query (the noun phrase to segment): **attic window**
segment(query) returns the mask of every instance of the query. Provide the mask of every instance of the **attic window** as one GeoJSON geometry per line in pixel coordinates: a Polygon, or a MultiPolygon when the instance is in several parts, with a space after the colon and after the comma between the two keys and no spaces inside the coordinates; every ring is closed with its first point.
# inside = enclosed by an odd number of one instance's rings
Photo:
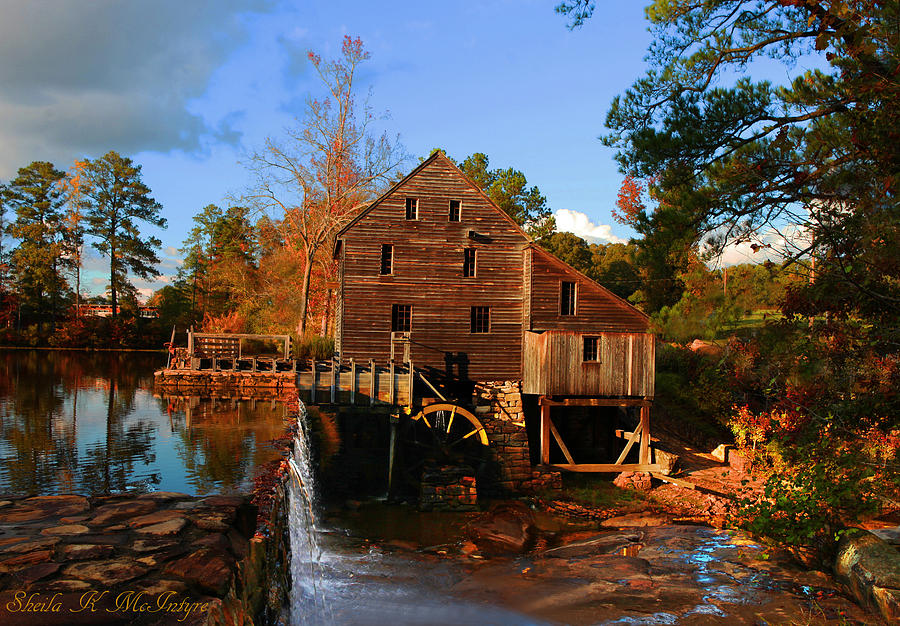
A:
{"type": "Polygon", "coordinates": [[[576,283],[564,281],[561,284],[560,311],[560,315],[567,316],[575,316],[576,307],[576,283]]]}
{"type": "Polygon", "coordinates": [[[392,274],[393,268],[393,244],[382,244],[381,248],[381,252],[380,275],[388,275],[392,274]]]}
{"type": "Polygon", "coordinates": [[[449,200],[449,222],[460,222],[460,214],[461,202],[458,200],[449,200]]]}
{"type": "Polygon", "coordinates": [[[475,277],[476,273],[476,248],[465,248],[464,253],[463,276],[466,277],[475,277]]]}
{"type": "Polygon", "coordinates": [[[583,339],[583,362],[599,362],[599,337],[584,336],[583,339]]]}
{"type": "Polygon", "coordinates": [[[405,219],[410,220],[418,220],[418,198],[406,198],[405,205],[405,219]]]}

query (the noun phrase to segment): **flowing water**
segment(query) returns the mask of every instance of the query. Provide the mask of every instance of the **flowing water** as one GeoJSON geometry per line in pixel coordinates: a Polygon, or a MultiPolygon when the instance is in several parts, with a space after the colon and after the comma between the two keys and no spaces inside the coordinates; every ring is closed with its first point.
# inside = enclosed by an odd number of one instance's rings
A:
{"type": "Polygon", "coordinates": [[[306,411],[301,402],[293,455],[290,461],[289,511],[292,589],[290,604],[290,623],[295,626],[311,624],[410,625],[526,625],[542,623],[502,608],[482,603],[471,603],[458,599],[449,592],[449,586],[463,578],[463,571],[453,563],[417,558],[413,555],[384,552],[366,540],[353,539],[340,529],[326,528],[318,522],[314,476],[307,434],[306,411]]]}

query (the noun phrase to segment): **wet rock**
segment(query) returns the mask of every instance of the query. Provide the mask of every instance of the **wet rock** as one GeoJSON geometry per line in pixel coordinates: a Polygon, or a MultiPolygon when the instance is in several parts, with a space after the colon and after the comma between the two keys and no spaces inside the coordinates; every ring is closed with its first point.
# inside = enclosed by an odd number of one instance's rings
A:
{"type": "Polygon", "coordinates": [[[139,528],[168,521],[175,519],[183,518],[184,514],[178,511],[168,510],[163,510],[135,518],[129,521],[127,525],[133,528],[139,528]]]}
{"type": "Polygon", "coordinates": [[[60,537],[46,537],[48,538],[39,539],[32,541],[28,541],[24,543],[18,543],[7,547],[2,551],[5,553],[23,553],[35,550],[49,549],[53,547],[61,541],[60,537]]]}
{"type": "Polygon", "coordinates": [[[137,499],[142,500],[148,500],[156,502],[166,502],[174,500],[187,500],[191,499],[191,496],[187,494],[178,492],[170,492],[160,491],[158,492],[153,492],[140,495],[137,499]]]}
{"type": "Polygon", "coordinates": [[[182,517],[178,517],[164,522],[136,529],[135,532],[154,536],[169,536],[178,534],[187,524],[187,520],[182,517]]]}
{"type": "Polygon", "coordinates": [[[30,508],[38,508],[46,511],[54,516],[68,516],[75,515],[90,510],[90,502],[86,497],[75,495],[54,495],[52,496],[38,496],[25,499],[22,504],[30,508]]]}
{"type": "Polygon", "coordinates": [[[94,588],[93,584],[81,580],[67,579],[56,579],[41,586],[48,591],[56,592],[71,593],[88,591],[94,588]]]}
{"type": "Polygon", "coordinates": [[[610,518],[600,523],[601,527],[610,528],[643,527],[656,526],[660,526],[668,524],[670,520],[666,516],[641,513],[633,513],[625,515],[610,518]]]}
{"type": "Polygon", "coordinates": [[[0,508],[3,508],[12,504],[12,501],[8,500],[0,500],[0,508]]]}
{"type": "Polygon", "coordinates": [[[166,592],[176,592],[180,593],[187,590],[187,586],[183,581],[163,579],[162,580],[140,581],[132,585],[136,591],[142,591],[149,596],[153,597],[166,592]]]}
{"type": "Polygon", "coordinates": [[[203,548],[168,565],[164,570],[166,574],[177,576],[204,590],[220,596],[224,595],[231,581],[233,561],[221,553],[207,548],[203,548]]]}
{"type": "Polygon", "coordinates": [[[57,573],[62,566],[60,563],[46,562],[31,566],[17,572],[15,577],[25,584],[29,585],[57,573]]]}
{"type": "Polygon", "coordinates": [[[129,559],[118,559],[109,561],[94,561],[71,564],[65,567],[63,571],[64,576],[85,580],[92,581],[104,586],[111,586],[135,579],[147,573],[147,568],[129,559]]]}
{"type": "Polygon", "coordinates": [[[17,523],[33,521],[46,518],[52,515],[45,510],[38,508],[25,508],[17,506],[0,514],[0,523],[17,523]]]}
{"type": "Polygon", "coordinates": [[[888,622],[900,621],[900,552],[873,534],[861,529],[850,529],[842,537],[838,545],[838,551],[834,568],[839,580],[849,588],[860,602],[878,610],[888,622]]]}
{"type": "Polygon", "coordinates": [[[0,572],[12,572],[36,564],[50,561],[52,557],[52,550],[37,550],[5,559],[0,562],[0,572]]]}
{"type": "Polygon", "coordinates": [[[218,532],[226,532],[230,527],[226,516],[217,514],[209,514],[196,517],[194,520],[196,526],[204,530],[218,532]]]}
{"type": "Polygon", "coordinates": [[[592,556],[620,553],[626,554],[630,551],[636,552],[641,546],[641,534],[625,534],[617,533],[611,534],[599,535],[546,550],[542,554],[547,557],[558,558],[582,558],[592,556]]]}
{"type": "Polygon", "coordinates": [[[147,500],[132,500],[106,504],[100,507],[96,510],[93,519],[88,522],[92,525],[107,525],[124,520],[151,513],[158,507],[153,501],[147,500]]]}
{"type": "Polygon", "coordinates": [[[90,519],[90,515],[78,515],[74,516],[69,516],[60,518],[60,522],[64,524],[80,523],[90,519]]]}
{"type": "Polygon", "coordinates": [[[201,538],[193,543],[192,546],[199,548],[203,547],[215,549],[222,552],[227,552],[231,546],[231,542],[225,534],[219,533],[212,533],[201,538]]]}
{"type": "Polygon", "coordinates": [[[242,560],[247,555],[249,547],[249,541],[233,528],[229,530],[228,535],[232,552],[238,560],[242,560]]]}
{"type": "Polygon", "coordinates": [[[524,504],[516,502],[497,504],[487,513],[470,523],[467,528],[467,532],[472,540],[483,552],[491,554],[514,553],[524,552],[534,540],[534,519],[533,512],[524,504]]]}
{"type": "Polygon", "coordinates": [[[93,560],[105,558],[113,554],[115,548],[109,545],[95,544],[73,544],[62,547],[62,555],[65,560],[93,560]]]}
{"type": "Polygon", "coordinates": [[[869,531],[884,541],[895,546],[900,546],[900,526],[892,528],[870,529],[869,531]]]}
{"type": "Polygon", "coordinates": [[[237,508],[244,504],[245,498],[241,496],[234,496],[216,495],[208,497],[203,500],[204,504],[214,508],[219,507],[232,507],[237,508]]]}
{"type": "Polygon", "coordinates": [[[41,535],[54,535],[69,536],[83,534],[89,532],[89,528],[86,526],[78,524],[68,524],[70,525],[65,525],[47,528],[41,531],[41,535]]]}
{"type": "Polygon", "coordinates": [[[149,538],[145,539],[138,539],[130,546],[133,550],[139,553],[143,553],[167,549],[177,545],[177,542],[168,539],[154,538],[149,538]]]}

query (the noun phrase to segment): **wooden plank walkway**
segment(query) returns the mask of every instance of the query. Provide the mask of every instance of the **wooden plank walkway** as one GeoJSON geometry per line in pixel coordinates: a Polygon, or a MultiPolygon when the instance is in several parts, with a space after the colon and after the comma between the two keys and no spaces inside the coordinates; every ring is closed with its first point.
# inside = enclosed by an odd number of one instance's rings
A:
{"type": "Polygon", "coordinates": [[[415,369],[412,364],[377,364],[373,361],[358,363],[354,361],[276,361],[273,368],[262,371],[235,370],[227,359],[220,359],[207,368],[191,367],[161,369],[155,373],[156,386],[168,390],[184,390],[202,388],[233,388],[246,393],[254,389],[277,389],[283,392],[296,391],[303,401],[315,405],[325,404],[355,406],[393,405],[410,406],[413,401],[412,392],[415,369]]]}

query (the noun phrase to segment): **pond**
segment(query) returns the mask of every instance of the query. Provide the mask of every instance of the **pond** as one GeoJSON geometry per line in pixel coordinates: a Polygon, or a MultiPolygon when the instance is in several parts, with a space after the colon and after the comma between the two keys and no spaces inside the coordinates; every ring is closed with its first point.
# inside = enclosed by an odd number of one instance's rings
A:
{"type": "Polygon", "coordinates": [[[164,353],[4,350],[0,352],[0,493],[45,495],[62,493],[95,494],[128,491],[176,491],[194,495],[245,492],[251,487],[255,467],[280,455],[269,442],[283,433],[286,405],[271,401],[246,401],[154,396],[153,372],[166,364],[164,353]]]}

